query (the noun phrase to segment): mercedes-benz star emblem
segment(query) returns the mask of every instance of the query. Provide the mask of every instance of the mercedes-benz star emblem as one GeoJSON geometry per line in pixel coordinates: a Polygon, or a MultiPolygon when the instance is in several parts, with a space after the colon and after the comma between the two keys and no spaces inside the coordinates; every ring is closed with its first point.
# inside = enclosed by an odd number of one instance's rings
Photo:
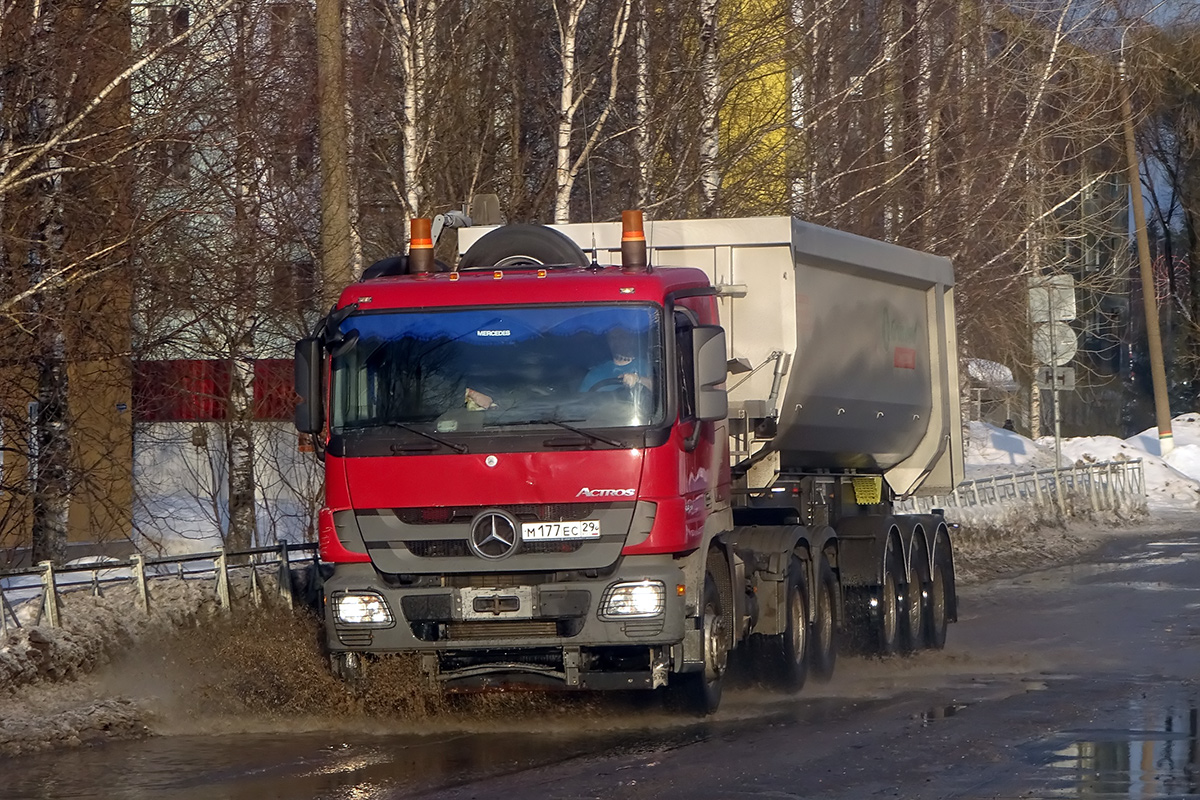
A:
{"type": "Polygon", "coordinates": [[[515,521],[507,515],[499,512],[487,512],[480,515],[472,524],[469,542],[472,551],[479,557],[492,560],[500,559],[511,555],[515,550],[519,541],[518,529],[515,521]]]}

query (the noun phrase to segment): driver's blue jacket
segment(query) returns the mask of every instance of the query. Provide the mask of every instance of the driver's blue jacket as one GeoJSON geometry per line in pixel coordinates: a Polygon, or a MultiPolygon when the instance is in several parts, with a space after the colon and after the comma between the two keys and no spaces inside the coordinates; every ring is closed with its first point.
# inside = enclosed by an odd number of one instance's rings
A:
{"type": "MultiPolygon", "coordinates": [[[[585,392],[591,390],[593,386],[603,381],[611,379],[619,379],[623,375],[629,373],[635,373],[641,376],[648,376],[649,372],[645,367],[641,359],[636,358],[626,365],[618,365],[613,361],[606,361],[592,368],[584,377],[580,386],[580,391],[585,392]]],[[[622,384],[615,383],[602,388],[597,391],[616,390],[622,388],[622,384]]]]}

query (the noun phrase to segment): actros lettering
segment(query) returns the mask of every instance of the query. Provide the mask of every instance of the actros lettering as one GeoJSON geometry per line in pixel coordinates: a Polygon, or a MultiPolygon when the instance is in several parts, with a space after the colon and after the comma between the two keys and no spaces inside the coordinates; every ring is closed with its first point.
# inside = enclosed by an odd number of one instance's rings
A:
{"type": "Polygon", "coordinates": [[[635,493],[634,489],[590,489],[584,486],[575,497],[597,498],[602,497],[633,497],[635,493]]]}

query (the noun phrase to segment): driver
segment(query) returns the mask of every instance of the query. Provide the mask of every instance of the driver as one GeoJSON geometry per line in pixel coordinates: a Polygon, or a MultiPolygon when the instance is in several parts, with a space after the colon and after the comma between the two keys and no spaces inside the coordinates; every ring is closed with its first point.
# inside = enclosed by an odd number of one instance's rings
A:
{"type": "Polygon", "coordinates": [[[639,383],[648,388],[652,388],[651,371],[642,358],[637,356],[638,349],[636,337],[629,330],[617,328],[609,331],[606,338],[612,355],[611,359],[595,366],[585,375],[580,386],[580,392],[597,391],[610,391],[623,387],[632,388],[639,383]]]}

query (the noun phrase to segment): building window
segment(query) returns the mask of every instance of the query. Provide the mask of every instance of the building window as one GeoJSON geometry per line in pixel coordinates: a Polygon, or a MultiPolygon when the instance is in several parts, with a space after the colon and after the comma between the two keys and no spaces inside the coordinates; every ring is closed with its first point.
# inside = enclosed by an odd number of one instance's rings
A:
{"type": "Polygon", "coordinates": [[[175,137],[155,139],[150,144],[150,160],[152,170],[158,174],[180,182],[187,182],[191,176],[191,153],[192,149],[190,135],[184,134],[175,137]]]}
{"type": "Polygon", "coordinates": [[[187,33],[190,27],[190,10],[187,6],[175,5],[155,5],[148,8],[149,23],[148,32],[148,43],[151,48],[157,48],[177,37],[187,33]]]}
{"type": "MultiPolygon", "coordinates": [[[[224,360],[182,360],[145,361],[135,364],[133,390],[133,409],[135,422],[209,422],[226,420],[228,416],[231,387],[230,361],[224,360]]],[[[295,401],[293,382],[294,365],[292,359],[260,359],[255,361],[253,399],[255,420],[289,420],[293,417],[295,401]]]]}

